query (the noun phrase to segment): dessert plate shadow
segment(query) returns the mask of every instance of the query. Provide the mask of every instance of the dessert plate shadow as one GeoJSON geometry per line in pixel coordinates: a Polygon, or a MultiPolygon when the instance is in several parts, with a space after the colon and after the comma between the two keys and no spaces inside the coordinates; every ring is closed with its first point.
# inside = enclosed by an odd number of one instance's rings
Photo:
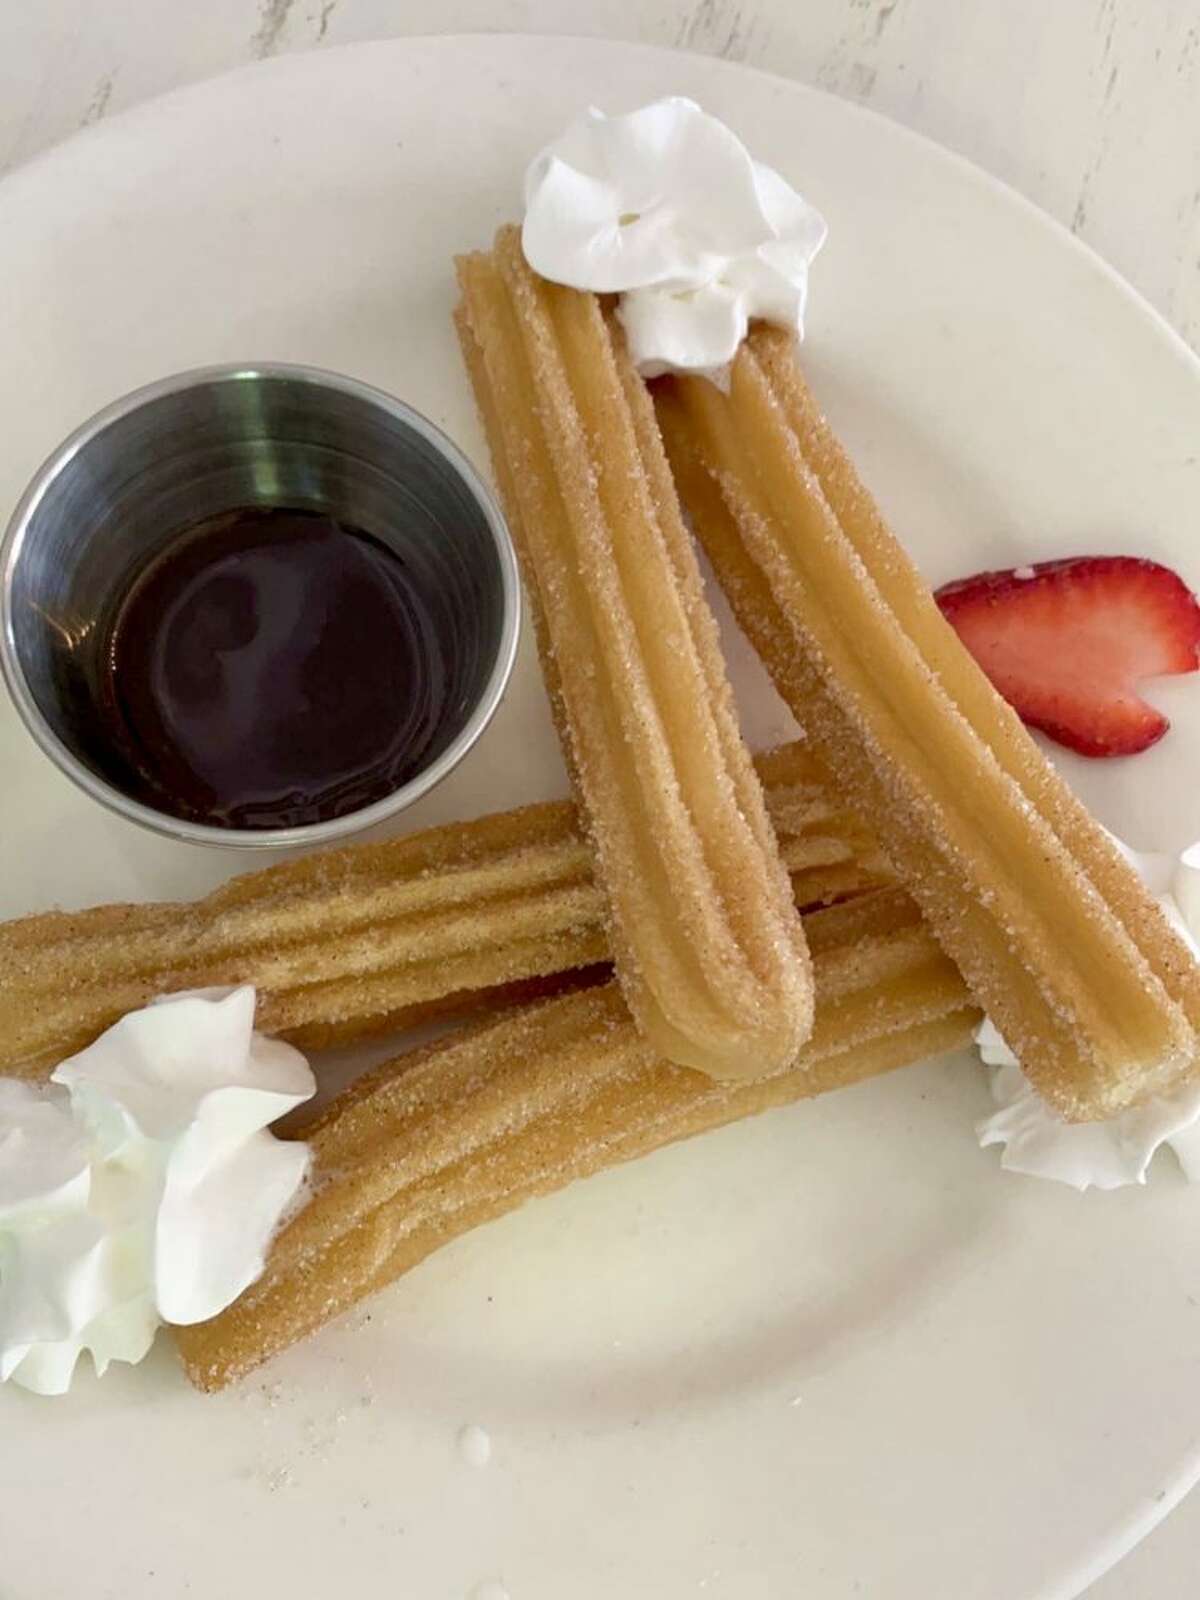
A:
{"type": "MultiPolygon", "coordinates": [[[[146,1367],[82,1382],[61,1402],[0,1390],[9,1527],[43,1530],[65,1504],[86,1504],[96,1537],[5,1539],[5,1600],[113,1591],[133,1600],[169,1593],[326,1595],[333,1587],[444,1599],[694,1595],[1069,1600],[1155,1524],[1200,1471],[1200,1200],[1164,1159],[1147,1191],[1086,1196],[1003,1174],[971,1133],[989,1098],[980,1069],[965,1056],[931,1064],[745,1124],[604,1175],[464,1238],[360,1311],[234,1391],[210,1400],[188,1390],[164,1338],[146,1367]]],[[[0,516],[56,442],[108,399],[168,372],[232,360],[286,360],[346,371],[407,399],[486,464],[451,326],[453,252],[481,245],[518,210],[525,160],[588,102],[619,111],[667,92],[692,94],[801,188],[830,219],[830,242],[813,270],[807,369],[833,420],[930,580],[1069,553],[1123,551],[1167,561],[1200,588],[1193,519],[1200,494],[1200,363],[1099,260],[1017,196],[958,159],[858,107],[742,67],[628,45],[554,39],[477,37],[387,42],[276,60],[179,93],[91,129],[0,183],[5,248],[0,263],[0,516]]],[[[7,704],[0,708],[0,913],[201,892],[245,862],[156,838],[97,808],[41,758],[7,704]]],[[[1194,838],[1200,758],[1200,686],[1183,678],[1154,691],[1177,725],[1160,747],[1128,763],[1062,763],[1100,819],[1140,847],[1173,848],[1194,838]]],[[[489,732],[453,775],[393,826],[408,828],[566,792],[529,638],[489,732]]],[[[756,746],[789,735],[793,726],[722,610],[746,727],[756,746]]]]}

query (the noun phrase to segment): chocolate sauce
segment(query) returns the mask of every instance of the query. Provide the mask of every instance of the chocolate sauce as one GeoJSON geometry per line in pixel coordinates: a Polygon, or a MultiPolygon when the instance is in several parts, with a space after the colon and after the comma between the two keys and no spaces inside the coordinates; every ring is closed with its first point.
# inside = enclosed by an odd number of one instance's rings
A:
{"type": "Polygon", "coordinates": [[[255,829],[282,828],[332,819],[387,796],[423,766],[444,719],[449,681],[435,617],[407,565],[380,541],[323,513],[281,508],[244,508],[214,517],[184,530],[136,576],[119,606],[105,652],[107,679],[101,699],[132,793],[147,804],[177,816],[219,826],[255,829]]]}

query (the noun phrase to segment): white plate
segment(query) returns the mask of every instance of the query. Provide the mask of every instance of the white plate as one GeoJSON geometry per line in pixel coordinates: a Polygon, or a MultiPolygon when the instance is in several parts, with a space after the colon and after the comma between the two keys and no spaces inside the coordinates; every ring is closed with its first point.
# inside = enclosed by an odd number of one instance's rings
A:
{"type": "MultiPolygon", "coordinates": [[[[692,1596],[1000,1600],[1073,1595],[1153,1524],[1194,1477],[1200,1452],[1200,1198],[1164,1168],[1147,1191],[1087,1197],[1003,1174],[971,1136],[987,1097],[979,1069],[956,1058],[737,1127],[589,1182],[466,1238],[238,1392],[203,1400],[178,1375],[165,1339],[146,1368],[83,1383],[61,1403],[2,1392],[4,1597],[384,1594],[432,1600],[511,1594],[513,1600],[692,1596]],[[468,1423],[490,1433],[491,1464],[472,1467],[455,1441],[468,1423]]],[[[1090,549],[1140,552],[1172,561],[1196,584],[1198,365],[1147,308],[1066,234],[982,174],[871,114],[797,86],[711,61],[597,42],[474,38],[379,44],[279,60],[173,96],[79,136],[0,185],[0,505],[9,506],[45,452],[92,409],[142,381],[197,363],[262,356],[323,364],[375,382],[417,404],[482,460],[481,442],[450,330],[451,257],[516,213],[524,159],[588,101],[618,110],[669,90],[694,94],[804,189],[831,219],[831,241],[815,272],[809,364],[817,389],[930,577],[1090,549]]],[[[246,862],[157,840],[99,811],[55,775],[3,709],[2,911],[196,891],[246,862]]],[[[1102,818],[1139,844],[1192,838],[1200,754],[1200,685],[1179,680],[1161,690],[1178,726],[1158,750],[1134,762],[1069,769],[1102,818]]],[[[501,714],[471,759],[407,820],[427,823],[562,790],[562,776],[528,648],[501,714]]],[[[761,743],[789,726],[741,642],[730,644],[752,736],[761,743]]]]}

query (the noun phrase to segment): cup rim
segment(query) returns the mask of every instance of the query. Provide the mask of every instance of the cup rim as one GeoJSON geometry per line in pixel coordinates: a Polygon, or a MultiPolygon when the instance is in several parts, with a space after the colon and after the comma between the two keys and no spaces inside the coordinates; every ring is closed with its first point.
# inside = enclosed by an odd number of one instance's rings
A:
{"type": "Polygon", "coordinates": [[[522,605],[518,565],[509,529],[494,495],[465,454],[444,431],[408,403],[363,380],[312,365],[274,361],[221,363],[192,368],[150,382],[107,404],[71,432],[42,463],[18,501],[0,541],[0,673],[22,721],[41,751],[79,788],[105,808],[160,835],[188,843],[246,850],[265,850],[330,843],[365,830],[405,810],[441,782],[460,762],[489,725],[511,677],[520,637],[522,605]],[[429,765],[390,794],[362,808],[322,822],[259,830],[220,827],[178,818],[137,801],[87,767],[65,744],[42,714],[26,678],[16,646],[13,592],[15,574],[31,519],[51,485],[92,440],[111,425],[148,404],[203,383],[261,379],[287,379],[348,394],[386,412],[427,441],[464,483],[483,515],[499,562],[503,611],[499,638],[490,674],[461,730],[429,765]]]}

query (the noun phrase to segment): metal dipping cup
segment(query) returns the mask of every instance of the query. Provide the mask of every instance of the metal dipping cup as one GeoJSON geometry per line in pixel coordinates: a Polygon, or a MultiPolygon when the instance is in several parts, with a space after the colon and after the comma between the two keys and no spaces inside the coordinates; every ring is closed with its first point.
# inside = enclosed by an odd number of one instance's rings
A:
{"type": "Polygon", "coordinates": [[[84,791],[111,810],[162,834],[193,843],[260,848],[328,843],[394,816],[427,792],[454,768],[483,732],[509,680],[519,634],[520,592],[516,560],[502,516],[488,489],[454,443],[412,408],[367,384],[317,369],[272,363],[200,369],[164,379],[119,400],[74,432],[43,465],[16,508],[0,548],[0,666],[19,713],[42,750],[84,791]],[[213,515],[252,505],[325,511],[371,534],[400,554],[448,622],[443,637],[454,692],[447,696],[448,712],[421,771],[384,798],[336,819],[280,829],[233,828],[180,819],[130,797],[97,709],[103,652],[114,614],[134,574],[183,529],[213,515]]]}

